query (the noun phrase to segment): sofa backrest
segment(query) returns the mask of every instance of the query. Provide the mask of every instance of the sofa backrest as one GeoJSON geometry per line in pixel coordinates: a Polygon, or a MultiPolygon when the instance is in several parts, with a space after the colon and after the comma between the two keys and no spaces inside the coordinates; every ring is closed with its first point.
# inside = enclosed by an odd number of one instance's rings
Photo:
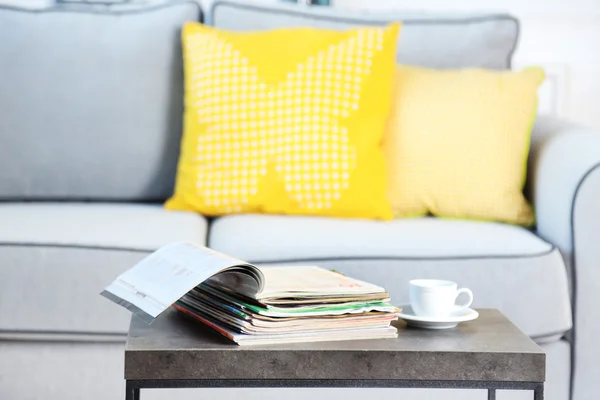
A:
{"type": "Polygon", "coordinates": [[[511,58],[516,46],[519,32],[518,20],[507,14],[445,14],[390,12],[370,12],[366,10],[355,10],[330,7],[301,7],[281,2],[262,2],[243,0],[215,0],[210,10],[206,12],[207,23],[219,28],[242,31],[263,30],[294,26],[308,26],[333,29],[345,29],[365,25],[381,25],[396,21],[404,22],[400,34],[397,57],[398,63],[437,68],[450,68],[477,67],[501,70],[510,68],[511,58]]]}
{"type": "MultiPolygon", "coordinates": [[[[172,194],[182,129],[183,95],[180,31],[185,21],[200,20],[199,6],[195,1],[171,0],[165,2],[146,2],[113,5],[75,4],[44,10],[22,10],[0,6],[0,117],[0,200],[85,200],[162,201],[172,194]]],[[[324,7],[306,7],[283,3],[216,0],[208,12],[207,22],[223,29],[238,30],[263,30],[286,26],[310,26],[340,29],[363,25],[385,24],[392,21],[403,21],[398,54],[398,62],[440,68],[477,67],[505,69],[510,67],[510,59],[518,37],[518,22],[508,15],[421,15],[398,13],[375,14],[324,7]]]]}
{"type": "Polygon", "coordinates": [[[161,200],[172,194],[182,128],[183,94],[180,31],[185,21],[200,20],[200,7],[193,1],[172,1],[161,5],[66,5],[44,10],[22,10],[6,7],[0,8],[0,144],[0,200],[43,199],[145,200],[161,200]]]}

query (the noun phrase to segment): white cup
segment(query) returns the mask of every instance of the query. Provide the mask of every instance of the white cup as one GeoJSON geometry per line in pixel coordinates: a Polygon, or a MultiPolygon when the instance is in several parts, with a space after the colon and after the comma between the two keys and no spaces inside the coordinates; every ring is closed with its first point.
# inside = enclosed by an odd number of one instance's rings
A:
{"type": "Polygon", "coordinates": [[[418,316],[429,317],[445,317],[449,315],[453,312],[459,312],[469,307],[473,301],[473,294],[471,290],[466,288],[458,289],[455,282],[443,280],[423,279],[416,279],[409,282],[409,289],[410,301],[413,312],[418,316]],[[457,309],[455,308],[457,296],[462,293],[466,293],[469,298],[466,304],[457,309]]]}

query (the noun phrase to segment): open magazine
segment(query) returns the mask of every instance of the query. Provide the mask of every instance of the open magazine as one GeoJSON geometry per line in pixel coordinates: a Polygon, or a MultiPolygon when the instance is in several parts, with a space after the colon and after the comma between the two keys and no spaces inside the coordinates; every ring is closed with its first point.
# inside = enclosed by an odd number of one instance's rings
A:
{"type": "Polygon", "coordinates": [[[388,293],[381,287],[345,276],[336,272],[313,266],[259,267],[207,248],[190,243],[174,243],[159,249],[119,276],[100,294],[126,308],[149,324],[171,306],[212,328],[237,343],[276,343],[300,341],[343,340],[354,338],[395,337],[397,332],[390,324],[398,310],[391,304],[388,293]]]}

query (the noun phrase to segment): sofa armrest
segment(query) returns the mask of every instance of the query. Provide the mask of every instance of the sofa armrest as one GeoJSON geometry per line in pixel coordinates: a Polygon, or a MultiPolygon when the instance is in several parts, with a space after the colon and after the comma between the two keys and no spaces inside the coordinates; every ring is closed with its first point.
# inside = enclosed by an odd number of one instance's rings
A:
{"type": "Polygon", "coordinates": [[[546,240],[557,246],[563,253],[564,257],[570,257],[573,251],[573,241],[571,229],[571,215],[577,193],[585,182],[587,178],[600,163],[600,130],[595,131],[578,125],[550,117],[543,116],[538,118],[534,126],[529,161],[528,187],[536,214],[538,234],[546,240]]]}
{"type": "Polygon", "coordinates": [[[600,335],[600,242],[600,131],[547,117],[540,117],[534,127],[529,162],[528,186],[536,213],[538,235],[560,249],[568,267],[571,285],[574,326],[572,336],[573,400],[595,399],[597,394],[595,389],[600,371],[600,343],[597,339],[600,335]]]}

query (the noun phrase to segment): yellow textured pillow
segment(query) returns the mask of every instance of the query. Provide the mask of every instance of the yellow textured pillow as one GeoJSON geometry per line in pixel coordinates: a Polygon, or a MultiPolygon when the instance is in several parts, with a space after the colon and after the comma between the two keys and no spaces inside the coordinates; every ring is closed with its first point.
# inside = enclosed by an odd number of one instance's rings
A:
{"type": "Polygon", "coordinates": [[[400,26],[372,27],[343,31],[297,28],[246,33],[230,32],[189,22],[183,30],[185,81],[185,125],[174,196],[165,203],[168,209],[197,211],[207,215],[256,212],[391,219],[393,215],[386,194],[385,164],[381,144],[390,108],[397,38],[400,26]]]}
{"type": "Polygon", "coordinates": [[[529,149],[531,129],[537,110],[537,89],[544,79],[544,72],[538,68],[530,68],[520,72],[504,72],[476,69],[452,70],[432,70],[423,68],[400,66],[397,70],[395,99],[384,144],[388,170],[388,192],[396,217],[420,216],[429,213],[437,216],[498,221],[526,225],[534,223],[534,215],[522,192],[526,174],[526,162],[529,149]]]}

